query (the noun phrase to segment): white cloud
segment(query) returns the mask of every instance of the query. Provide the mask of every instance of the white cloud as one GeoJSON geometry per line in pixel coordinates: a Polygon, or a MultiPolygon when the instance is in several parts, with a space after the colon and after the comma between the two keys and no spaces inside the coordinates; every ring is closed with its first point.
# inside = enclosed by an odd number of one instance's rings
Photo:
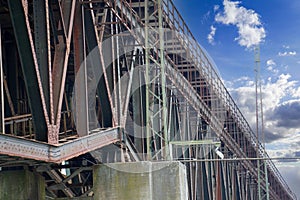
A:
{"type": "MultiPolygon", "coordinates": [[[[276,80],[271,78],[262,83],[262,88],[263,104],[265,119],[265,124],[266,138],[270,141],[279,139],[285,137],[289,134],[292,134],[296,132],[300,132],[300,127],[288,127],[288,123],[286,126],[282,126],[284,115],[280,114],[281,111],[286,113],[287,104],[282,103],[287,101],[285,100],[291,98],[294,96],[299,95],[300,89],[297,89],[297,81],[291,80],[291,76],[288,74],[280,74],[276,80]],[[275,113],[278,118],[275,118],[275,113]]],[[[243,85],[229,90],[243,114],[246,118],[250,125],[254,131],[256,121],[255,106],[256,99],[255,98],[255,83],[250,80],[241,82],[243,85]]],[[[241,85],[235,82],[233,86],[241,85]]],[[[241,80],[245,80],[243,77],[241,80]]]]}
{"type": "Polygon", "coordinates": [[[243,82],[248,81],[248,82],[252,80],[247,76],[243,76],[235,80],[235,82],[243,82]]]}
{"type": "Polygon", "coordinates": [[[275,64],[274,60],[270,59],[268,60],[267,60],[266,64],[267,62],[267,66],[276,66],[276,62],[275,64]]]}
{"type": "Polygon", "coordinates": [[[272,82],[272,80],[268,82],[264,85],[262,87],[264,95],[264,101],[265,105],[264,105],[266,109],[270,109],[273,108],[280,103],[283,98],[290,94],[290,93],[295,86],[296,85],[296,81],[290,81],[291,75],[287,74],[281,74],[275,82],[272,82]]]}
{"type": "Polygon", "coordinates": [[[294,56],[298,53],[295,51],[288,51],[290,52],[286,51],[284,52],[279,52],[278,55],[282,57],[285,56],[294,56]]]}
{"type": "Polygon", "coordinates": [[[296,88],[295,88],[292,93],[292,97],[296,98],[300,98],[300,87],[296,88]]]}
{"type": "Polygon", "coordinates": [[[274,68],[274,66],[273,65],[269,65],[268,67],[267,65],[267,70],[274,73],[274,74],[278,74],[279,72],[279,70],[274,68]]]}
{"type": "Polygon", "coordinates": [[[288,45],[283,45],[283,48],[288,49],[291,47],[288,45]]]}
{"type": "Polygon", "coordinates": [[[220,6],[219,5],[215,5],[214,8],[215,13],[217,10],[218,12],[218,10],[220,6]]]}
{"type": "Polygon", "coordinates": [[[208,36],[207,39],[208,37],[208,41],[210,44],[214,44],[214,38],[216,31],[216,29],[213,25],[210,27],[211,31],[208,36]]]}
{"type": "Polygon", "coordinates": [[[224,0],[223,3],[224,7],[224,11],[223,13],[219,13],[215,16],[215,20],[220,23],[222,23],[228,25],[233,25],[237,27],[238,29],[239,36],[234,39],[238,41],[239,45],[244,46],[248,48],[252,47],[261,43],[266,36],[265,29],[263,28],[259,18],[259,16],[254,10],[250,9],[246,9],[245,7],[239,6],[240,2],[233,2],[229,0],[224,0]]]}
{"type": "Polygon", "coordinates": [[[274,60],[270,59],[268,61],[267,59],[266,66],[267,70],[274,73],[274,74],[278,74],[279,72],[279,70],[275,68],[277,65],[274,60]]]}
{"type": "MultiPolygon", "coordinates": [[[[300,124],[298,123],[300,120],[300,88],[297,81],[291,80],[293,78],[288,74],[282,74],[276,79],[268,78],[262,85],[264,109],[265,135],[266,149],[270,157],[287,157],[292,158],[300,156],[300,124]],[[292,100],[286,100],[293,95],[299,97],[292,100]]],[[[240,80],[243,86],[229,89],[238,106],[241,111],[246,118],[253,130],[255,130],[256,117],[255,116],[255,84],[249,79],[242,77],[240,80]]],[[[300,163],[293,159],[281,160],[275,163],[283,177],[287,182],[289,186],[296,195],[300,198],[300,190],[298,190],[300,179],[300,170],[299,172],[300,163]]],[[[271,66],[276,62],[268,61],[271,66]]],[[[239,83],[234,83],[233,87],[237,85],[239,83]]]]}
{"type": "Polygon", "coordinates": [[[294,131],[300,131],[300,126],[299,122],[300,118],[300,100],[298,99],[291,99],[293,100],[288,100],[276,106],[275,109],[273,109],[272,115],[268,116],[268,118],[266,119],[276,122],[276,126],[279,127],[287,128],[294,131]]]}

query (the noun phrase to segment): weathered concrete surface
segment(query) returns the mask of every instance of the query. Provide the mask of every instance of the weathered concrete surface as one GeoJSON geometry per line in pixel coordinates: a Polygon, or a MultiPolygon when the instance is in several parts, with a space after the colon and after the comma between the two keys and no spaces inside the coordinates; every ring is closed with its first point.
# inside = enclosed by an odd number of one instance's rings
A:
{"type": "Polygon", "coordinates": [[[46,196],[46,200],[94,200],[94,198],[92,197],[76,197],[70,198],[72,197],[68,198],[69,197],[63,198],[58,198],[52,199],[54,198],[47,198],[46,196]]]}
{"type": "Polygon", "coordinates": [[[179,162],[166,162],[146,162],[124,163],[117,163],[98,165],[94,167],[94,200],[163,200],[184,200],[188,199],[186,175],[186,170],[184,165],[179,162]]]}
{"type": "Polygon", "coordinates": [[[0,200],[44,200],[45,198],[45,182],[43,177],[37,174],[35,174],[27,170],[21,170],[19,171],[1,171],[0,174],[0,200]]]}

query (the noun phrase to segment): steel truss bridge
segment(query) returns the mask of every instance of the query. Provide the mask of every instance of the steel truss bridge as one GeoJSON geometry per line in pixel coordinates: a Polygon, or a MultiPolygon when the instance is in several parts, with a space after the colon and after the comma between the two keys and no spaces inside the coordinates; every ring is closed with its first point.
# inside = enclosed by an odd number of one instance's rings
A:
{"type": "Polygon", "coordinates": [[[211,59],[196,41],[183,19],[171,0],[0,0],[0,29],[1,103],[0,165],[1,171],[25,168],[43,175],[47,184],[45,189],[48,197],[56,198],[65,197],[88,197],[93,195],[92,166],[98,163],[171,160],[179,160],[186,164],[189,194],[189,199],[256,199],[261,198],[278,200],[297,199],[274,165],[222,82],[211,59]]]}

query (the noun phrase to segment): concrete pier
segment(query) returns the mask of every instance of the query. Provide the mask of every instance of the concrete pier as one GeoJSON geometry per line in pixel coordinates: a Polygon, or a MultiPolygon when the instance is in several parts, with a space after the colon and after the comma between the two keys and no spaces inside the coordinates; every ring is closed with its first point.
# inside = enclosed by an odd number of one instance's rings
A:
{"type": "Polygon", "coordinates": [[[98,165],[94,167],[94,200],[142,200],[184,200],[188,199],[188,195],[185,166],[179,162],[146,162],[124,163],[117,163],[98,165]]]}
{"type": "Polygon", "coordinates": [[[43,177],[27,170],[22,170],[18,171],[1,171],[0,174],[0,200],[35,200],[41,200],[45,199],[45,182],[43,177]]]}

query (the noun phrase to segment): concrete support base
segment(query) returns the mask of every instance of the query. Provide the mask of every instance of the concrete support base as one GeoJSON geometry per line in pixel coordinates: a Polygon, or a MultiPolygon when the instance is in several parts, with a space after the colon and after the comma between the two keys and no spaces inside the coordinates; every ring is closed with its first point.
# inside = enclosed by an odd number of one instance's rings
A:
{"type": "Polygon", "coordinates": [[[187,182],[186,177],[186,170],[184,165],[179,162],[147,162],[125,163],[116,163],[99,165],[94,167],[94,200],[139,200],[143,199],[152,200],[187,200],[188,198],[187,182]]]}
{"type": "Polygon", "coordinates": [[[18,171],[1,171],[0,174],[0,200],[7,200],[11,199],[20,200],[26,200],[31,199],[29,200],[37,199],[41,200],[45,199],[45,182],[43,177],[37,174],[35,174],[27,170],[22,170],[18,171]]]}

